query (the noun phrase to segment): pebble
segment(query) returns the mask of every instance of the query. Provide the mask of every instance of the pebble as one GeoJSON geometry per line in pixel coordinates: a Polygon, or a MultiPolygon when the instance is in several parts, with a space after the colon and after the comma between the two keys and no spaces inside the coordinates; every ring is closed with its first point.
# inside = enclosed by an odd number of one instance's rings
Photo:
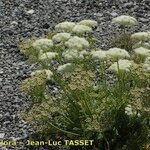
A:
{"type": "Polygon", "coordinates": [[[11,25],[18,25],[18,22],[14,21],[13,22],[12,20],[11,25]]]}
{"type": "Polygon", "coordinates": [[[5,133],[0,133],[0,139],[3,139],[5,135],[5,133]]]}
{"type": "Polygon", "coordinates": [[[124,6],[124,7],[129,8],[130,8],[134,5],[133,2],[127,2],[129,3],[125,3],[124,6]]]}
{"type": "Polygon", "coordinates": [[[32,8],[30,11],[29,9],[26,13],[30,15],[34,13],[35,12],[32,8]]]}
{"type": "Polygon", "coordinates": [[[148,23],[150,20],[145,18],[139,18],[139,22],[140,21],[143,23],[148,23]]]}
{"type": "Polygon", "coordinates": [[[118,13],[114,12],[113,12],[111,13],[110,13],[112,17],[114,17],[118,16],[118,13]]]}

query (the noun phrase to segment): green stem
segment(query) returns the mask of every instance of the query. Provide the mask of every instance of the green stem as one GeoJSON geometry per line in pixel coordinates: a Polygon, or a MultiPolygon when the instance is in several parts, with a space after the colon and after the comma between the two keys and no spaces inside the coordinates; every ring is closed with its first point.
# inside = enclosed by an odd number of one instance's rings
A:
{"type": "Polygon", "coordinates": [[[79,136],[79,134],[68,131],[61,129],[60,128],[56,126],[51,123],[49,123],[50,125],[58,130],[68,134],[79,136]]]}
{"type": "Polygon", "coordinates": [[[119,90],[118,88],[119,91],[118,92],[120,100],[121,100],[122,89],[121,84],[121,73],[119,67],[119,60],[117,60],[117,64],[118,76],[118,86],[119,90]]]}
{"type": "Polygon", "coordinates": [[[92,116],[92,113],[90,108],[87,102],[87,100],[88,100],[90,99],[86,98],[86,94],[88,93],[84,93],[84,102],[90,115],[92,116]]]}
{"type": "Polygon", "coordinates": [[[103,77],[104,80],[103,81],[104,83],[104,87],[106,91],[107,87],[107,81],[106,76],[105,67],[104,60],[102,63],[102,67],[103,71],[102,69],[103,77]]]}
{"type": "Polygon", "coordinates": [[[64,116],[63,117],[67,119],[70,123],[74,124],[74,123],[71,119],[70,121],[70,117],[69,119],[66,115],[62,114],[60,114],[64,116]]]}

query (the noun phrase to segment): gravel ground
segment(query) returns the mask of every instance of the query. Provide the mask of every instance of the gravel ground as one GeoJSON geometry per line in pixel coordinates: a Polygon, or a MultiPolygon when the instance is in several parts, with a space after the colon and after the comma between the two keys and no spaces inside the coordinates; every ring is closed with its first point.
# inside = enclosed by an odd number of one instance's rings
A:
{"type": "MultiPolygon", "coordinates": [[[[19,91],[19,86],[20,82],[28,76],[35,67],[34,65],[29,66],[24,56],[20,54],[18,47],[19,42],[32,36],[40,36],[47,33],[51,29],[58,23],[65,20],[77,21],[90,18],[98,21],[99,25],[96,31],[96,36],[101,39],[101,47],[105,49],[109,47],[109,43],[108,39],[110,34],[114,33],[115,29],[114,25],[111,24],[111,20],[112,18],[122,14],[127,14],[133,16],[137,18],[139,22],[139,26],[134,30],[142,30],[140,31],[150,30],[150,0],[83,0],[0,0],[0,67],[0,138],[4,138],[23,139],[27,137],[32,131],[29,126],[19,118],[20,111],[28,107],[30,103],[30,98],[25,95],[19,91]]],[[[19,149],[24,150],[28,150],[24,146],[19,148],[8,148],[9,150],[13,149],[15,150],[19,149]]],[[[4,150],[1,147],[0,150],[4,150]]]]}

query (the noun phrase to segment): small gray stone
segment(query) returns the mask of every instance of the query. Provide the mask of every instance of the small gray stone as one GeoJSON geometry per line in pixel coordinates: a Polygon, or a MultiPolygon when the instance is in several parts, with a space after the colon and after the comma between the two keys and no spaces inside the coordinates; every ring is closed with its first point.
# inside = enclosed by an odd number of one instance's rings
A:
{"type": "Polygon", "coordinates": [[[126,3],[125,2],[124,7],[129,8],[133,6],[133,2],[128,2],[130,3],[126,3]]]}
{"type": "Polygon", "coordinates": [[[30,11],[29,9],[26,13],[30,15],[34,13],[35,12],[32,8],[30,11]]]}
{"type": "Polygon", "coordinates": [[[18,22],[14,21],[13,22],[12,20],[11,25],[18,25],[18,22]]]}
{"type": "Polygon", "coordinates": [[[4,72],[1,68],[0,70],[0,74],[3,74],[4,72]]]}
{"type": "Polygon", "coordinates": [[[118,13],[114,12],[113,13],[112,11],[111,16],[114,17],[118,16],[118,13]]]}
{"type": "Polygon", "coordinates": [[[5,133],[0,133],[0,139],[3,139],[5,135],[5,133]]]}
{"type": "Polygon", "coordinates": [[[103,13],[94,13],[94,16],[102,17],[103,15],[103,13]]]}
{"type": "Polygon", "coordinates": [[[149,19],[143,18],[139,18],[139,21],[143,22],[141,23],[145,23],[149,22],[149,19]]]}

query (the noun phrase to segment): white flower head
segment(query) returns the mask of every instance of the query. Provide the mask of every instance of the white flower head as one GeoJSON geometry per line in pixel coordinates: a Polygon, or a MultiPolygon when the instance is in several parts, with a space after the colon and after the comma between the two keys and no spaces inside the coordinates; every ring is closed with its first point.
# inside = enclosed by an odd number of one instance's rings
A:
{"type": "Polygon", "coordinates": [[[107,51],[98,50],[96,51],[92,51],[91,54],[93,59],[102,60],[106,60],[107,58],[107,51]]]}
{"type": "Polygon", "coordinates": [[[58,67],[57,72],[60,73],[65,73],[73,71],[74,67],[73,64],[69,63],[63,65],[61,65],[58,67]]]}
{"type": "Polygon", "coordinates": [[[62,56],[67,60],[73,60],[78,58],[79,57],[79,53],[78,50],[74,49],[68,49],[70,50],[66,50],[66,51],[62,53],[62,56]]]}
{"type": "Polygon", "coordinates": [[[125,109],[125,113],[129,116],[137,115],[139,118],[141,116],[139,112],[138,114],[136,110],[133,110],[132,106],[130,104],[126,106],[125,109]]]}
{"type": "Polygon", "coordinates": [[[150,64],[143,64],[143,71],[149,73],[150,73],[150,64]]]}
{"type": "Polygon", "coordinates": [[[82,34],[92,32],[92,28],[89,27],[84,25],[75,25],[72,30],[72,32],[78,34],[82,34]]]}
{"type": "Polygon", "coordinates": [[[33,76],[37,74],[39,74],[45,72],[47,76],[48,81],[49,80],[52,79],[53,74],[51,70],[44,69],[42,70],[37,70],[31,73],[31,76],[33,76]]]}
{"type": "Polygon", "coordinates": [[[134,63],[133,61],[125,60],[120,59],[117,64],[117,62],[116,62],[111,65],[108,69],[109,70],[113,72],[117,72],[118,74],[118,67],[120,71],[129,72],[134,63]]]}
{"type": "Polygon", "coordinates": [[[92,28],[97,26],[98,24],[96,21],[88,19],[89,20],[83,20],[78,23],[78,24],[87,26],[92,28]]]}
{"type": "Polygon", "coordinates": [[[100,85],[94,85],[93,88],[94,91],[97,91],[101,88],[100,85]]]}
{"type": "Polygon", "coordinates": [[[143,63],[143,68],[144,72],[146,72],[150,73],[150,57],[147,57],[145,60],[144,65],[143,63]]]}
{"type": "Polygon", "coordinates": [[[123,26],[133,26],[138,24],[137,20],[133,17],[125,15],[122,15],[117,17],[113,19],[112,18],[112,22],[123,26]]]}
{"type": "Polygon", "coordinates": [[[130,56],[128,52],[124,49],[116,48],[112,48],[107,51],[107,56],[111,58],[116,58],[118,59],[123,58],[130,58],[130,56]]]}
{"type": "Polygon", "coordinates": [[[73,36],[75,37],[71,37],[66,43],[65,41],[65,45],[70,49],[76,49],[81,50],[85,48],[88,48],[89,47],[89,43],[85,38],[81,38],[77,36],[73,36]]]}
{"type": "Polygon", "coordinates": [[[150,39],[150,33],[148,32],[137,32],[139,33],[135,33],[131,35],[131,38],[138,41],[146,41],[150,39]]]}
{"type": "Polygon", "coordinates": [[[150,56],[150,50],[142,47],[141,47],[134,49],[135,54],[141,56],[146,57],[150,56]]]}
{"type": "Polygon", "coordinates": [[[146,64],[150,64],[150,57],[148,57],[146,58],[144,63],[146,64]]]}
{"type": "Polygon", "coordinates": [[[135,49],[141,47],[145,48],[150,49],[150,43],[146,42],[143,42],[141,41],[133,45],[133,49],[135,49]]]}
{"type": "Polygon", "coordinates": [[[62,32],[60,31],[64,32],[68,32],[72,31],[72,30],[75,25],[75,23],[74,22],[70,22],[66,21],[67,22],[63,22],[56,25],[55,28],[56,30],[62,32]]]}
{"type": "Polygon", "coordinates": [[[52,37],[52,40],[55,42],[63,42],[68,40],[71,36],[71,34],[69,33],[58,33],[52,37]]]}
{"type": "Polygon", "coordinates": [[[49,39],[45,39],[47,38],[43,39],[39,39],[35,41],[32,45],[35,49],[40,50],[38,51],[43,50],[41,51],[47,50],[53,46],[53,41],[49,39]]]}
{"type": "Polygon", "coordinates": [[[88,55],[88,52],[85,50],[79,51],[75,49],[70,49],[62,53],[62,56],[67,60],[81,59],[84,59],[85,55],[88,55]]]}
{"type": "Polygon", "coordinates": [[[80,59],[84,59],[85,55],[86,56],[90,54],[85,50],[83,50],[79,52],[79,57],[80,59]]]}
{"type": "Polygon", "coordinates": [[[133,115],[132,109],[131,105],[127,105],[127,107],[125,109],[125,113],[128,115],[133,115]]]}
{"type": "Polygon", "coordinates": [[[58,56],[58,53],[54,52],[47,52],[45,53],[44,53],[39,56],[39,60],[51,60],[57,57],[55,56],[58,56]]]}

